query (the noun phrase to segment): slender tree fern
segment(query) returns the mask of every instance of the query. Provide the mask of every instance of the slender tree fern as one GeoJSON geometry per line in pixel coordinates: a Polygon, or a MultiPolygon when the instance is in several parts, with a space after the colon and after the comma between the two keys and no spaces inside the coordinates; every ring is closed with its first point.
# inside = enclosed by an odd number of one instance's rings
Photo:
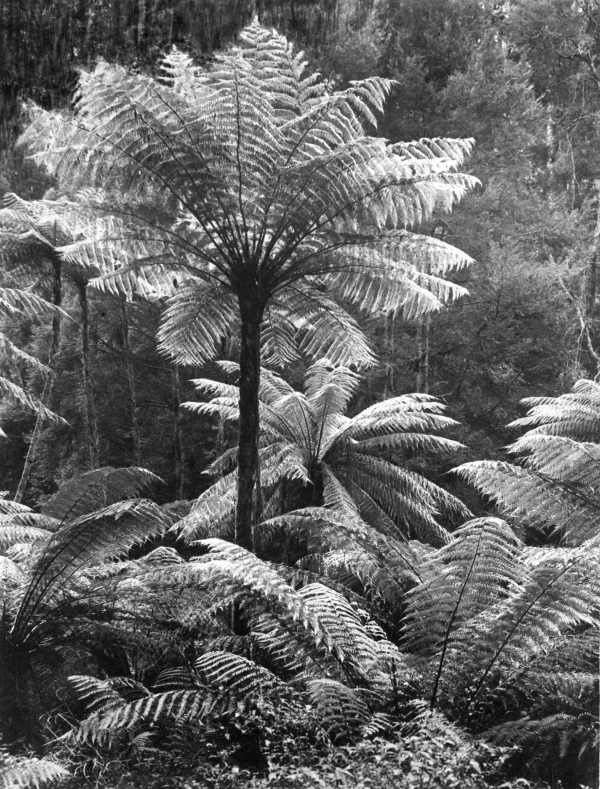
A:
{"type": "MultiPolygon", "coordinates": [[[[259,463],[263,495],[277,515],[259,528],[260,533],[280,527],[308,531],[316,524],[322,537],[328,532],[339,534],[336,547],[365,546],[384,548],[376,534],[370,538],[364,520],[395,542],[413,538],[439,545],[449,540],[444,521],[469,517],[469,510],[457,499],[410,468],[410,462],[423,453],[429,456],[455,454],[462,445],[436,434],[456,423],[444,414],[444,406],[432,396],[411,393],[380,402],[349,418],[345,413],[360,381],[357,374],[346,368],[332,368],[320,361],[307,368],[303,392],[296,391],[277,374],[263,369],[259,396],[261,424],[259,463]],[[312,506],[283,515],[285,511],[303,504],[312,506]]],[[[191,540],[230,522],[235,507],[236,457],[231,449],[212,463],[207,472],[225,475],[200,496],[181,526],[183,536],[191,540]]],[[[182,406],[193,413],[213,415],[225,420],[238,420],[239,388],[207,379],[195,379],[198,393],[212,398],[207,402],[186,402],[182,406]]],[[[224,371],[240,373],[235,364],[223,363],[224,371]]]]}
{"type": "Polygon", "coordinates": [[[384,105],[391,83],[375,76],[334,92],[318,75],[307,74],[304,60],[281,35],[253,23],[240,34],[239,45],[217,56],[205,70],[175,50],[162,61],[158,80],[105,64],[81,75],[73,116],[32,109],[32,122],[21,140],[58,180],[63,189],[100,186],[106,194],[90,193],[85,206],[112,231],[93,233],[61,250],[66,259],[92,263],[105,273],[98,285],[114,292],[132,293],[139,289],[174,293],[159,332],[160,347],[179,363],[200,364],[217,354],[220,339],[238,325],[240,334],[241,400],[237,521],[237,540],[249,546],[254,492],[256,488],[261,334],[271,356],[286,361],[303,352],[335,363],[364,365],[373,361],[355,321],[333,296],[369,312],[401,311],[409,317],[434,310],[465,292],[445,278],[446,274],[471,262],[465,254],[433,238],[416,235],[409,230],[438,211],[449,211],[476,182],[456,170],[473,145],[471,140],[434,139],[395,144],[368,135],[384,105]]]}

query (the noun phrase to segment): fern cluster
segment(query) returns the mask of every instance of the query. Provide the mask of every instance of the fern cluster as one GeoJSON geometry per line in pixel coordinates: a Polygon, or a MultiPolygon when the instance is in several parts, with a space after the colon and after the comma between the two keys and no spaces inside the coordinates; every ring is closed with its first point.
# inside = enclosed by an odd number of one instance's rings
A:
{"type": "MultiPolygon", "coordinates": [[[[164,507],[139,496],[156,477],[144,469],[99,468],[67,484],[37,512],[0,498],[0,699],[9,733],[34,728],[35,710],[51,711],[39,688],[69,678],[61,744],[98,753],[183,754],[195,759],[238,759],[246,744],[263,762],[285,740],[341,746],[373,738],[423,737],[447,725],[452,748],[463,748],[468,731],[482,741],[511,747],[532,770],[542,773],[549,754],[588,765],[598,752],[598,650],[600,646],[600,536],[596,527],[600,386],[584,380],[565,396],[530,400],[531,411],[515,424],[531,428],[511,447],[521,464],[479,461],[458,467],[457,473],[495,501],[503,517],[472,518],[466,506],[411,466],[418,455],[454,454],[461,446],[439,434],[454,424],[438,400],[425,394],[402,395],[347,415],[360,369],[375,358],[355,318],[355,310],[416,318],[464,294],[446,275],[471,263],[468,255],[412,230],[436,211],[448,211],[476,182],[458,171],[473,142],[441,138],[396,144],[369,135],[391,86],[377,77],[337,90],[306,70],[304,60],[282,36],[253,24],[205,70],[175,49],[161,61],[157,79],[103,63],[81,76],[72,114],[31,109],[32,122],[22,138],[68,196],[28,203],[10,195],[0,215],[0,254],[15,267],[31,252],[73,271],[82,283],[129,298],[167,302],[158,336],[160,348],[179,364],[201,365],[218,353],[223,337],[240,334],[240,364],[219,363],[235,383],[193,379],[204,401],[184,404],[189,411],[239,425],[239,444],[218,457],[207,471],[218,479],[190,506],[164,507]],[[307,369],[302,393],[260,363],[282,367],[308,358],[320,360],[307,369]]],[[[36,295],[2,286],[0,311],[9,316],[47,307],[36,295]]],[[[4,378],[0,392],[51,417],[50,413],[4,378]]],[[[29,763],[31,781],[60,777],[51,764],[29,763]]],[[[15,361],[36,365],[0,336],[15,361]]]]}

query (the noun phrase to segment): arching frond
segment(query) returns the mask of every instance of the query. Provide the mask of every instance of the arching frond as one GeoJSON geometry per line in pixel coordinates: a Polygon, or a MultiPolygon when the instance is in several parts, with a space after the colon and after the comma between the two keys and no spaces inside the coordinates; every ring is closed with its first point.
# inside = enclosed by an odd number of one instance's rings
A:
{"type": "Polygon", "coordinates": [[[31,618],[42,601],[46,603],[55,600],[67,591],[69,582],[81,568],[87,565],[101,562],[121,554],[134,545],[153,535],[164,533],[170,523],[160,508],[152,502],[144,500],[131,500],[117,503],[70,521],[51,536],[32,569],[29,582],[23,596],[14,628],[15,638],[24,639],[32,625],[31,618]]]}
{"type": "Polygon", "coordinates": [[[130,499],[140,495],[151,485],[162,481],[156,475],[144,468],[132,466],[120,468],[107,466],[87,472],[74,478],[63,484],[57,492],[43,506],[43,514],[62,522],[68,521],[102,507],[110,505],[124,499],[130,499]]]}
{"type": "Polygon", "coordinates": [[[315,679],[308,682],[308,687],[311,703],[315,706],[323,727],[334,741],[348,738],[367,725],[371,718],[371,714],[368,706],[362,698],[349,687],[334,679],[315,679]]]}
{"type": "Polygon", "coordinates": [[[10,401],[16,405],[41,415],[43,419],[60,424],[66,424],[66,420],[51,410],[43,403],[41,399],[29,394],[21,387],[13,383],[5,377],[0,376],[0,395],[2,398],[10,401]]]}

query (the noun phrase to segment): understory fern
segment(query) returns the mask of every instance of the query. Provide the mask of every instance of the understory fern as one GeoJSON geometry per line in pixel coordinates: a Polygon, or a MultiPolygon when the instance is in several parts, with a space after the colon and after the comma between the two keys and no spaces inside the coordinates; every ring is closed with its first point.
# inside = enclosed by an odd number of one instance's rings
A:
{"type": "Polygon", "coordinates": [[[576,382],[571,392],[555,397],[528,398],[522,402],[529,406],[528,414],[510,424],[515,428],[530,428],[508,448],[519,464],[500,461],[476,461],[457,467],[456,473],[494,503],[501,512],[527,540],[539,543],[552,542],[570,546],[578,545],[597,534],[600,503],[597,492],[600,481],[600,385],[588,379],[576,382]]]}
{"type": "MultiPolygon", "coordinates": [[[[314,509],[300,509],[292,515],[271,519],[255,530],[255,544],[260,545],[273,529],[294,528],[296,536],[319,521],[329,523],[329,533],[333,538],[338,517],[346,520],[348,527],[331,547],[349,546],[351,532],[368,534],[367,523],[396,543],[415,538],[438,545],[448,542],[446,523],[469,517],[469,510],[455,497],[410,467],[418,457],[454,456],[463,445],[438,434],[457,424],[444,413],[444,405],[429,394],[406,394],[377,403],[349,418],[345,413],[361,379],[351,370],[318,362],[307,368],[303,392],[294,390],[280,375],[263,368],[260,390],[261,435],[259,445],[260,475],[266,514],[281,516],[288,510],[308,505],[314,509]],[[314,507],[324,507],[320,515],[314,507]]],[[[199,497],[180,527],[187,540],[213,534],[230,535],[237,480],[235,450],[228,450],[208,468],[207,474],[220,474],[220,479],[199,497]]],[[[193,413],[217,417],[224,422],[238,420],[239,386],[208,379],[193,379],[199,394],[211,398],[206,402],[186,402],[182,407],[193,413]]],[[[239,368],[231,362],[221,362],[222,372],[239,376],[239,368]]],[[[376,543],[379,535],[373,534],[371,542],[376,543]]]]}

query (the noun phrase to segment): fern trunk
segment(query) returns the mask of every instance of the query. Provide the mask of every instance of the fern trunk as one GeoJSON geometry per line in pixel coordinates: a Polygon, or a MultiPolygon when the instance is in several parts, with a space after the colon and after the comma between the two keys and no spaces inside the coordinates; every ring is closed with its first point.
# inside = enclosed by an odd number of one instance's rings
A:
{"type": "Polygon", "coordinates": [[[99,466],[99,437],[96,408],[90,366],[89,343],[89,305],[87,297],[86,283],[80,283],[78,287],[82,319],[81,334],[81,350],[82,380],[85,400],[84,413],[86,440],[89,466],[92,471],[99,466]]]}
{"type": "Polygon", "coordinates": [[[122,345],[125,363],[128,386],[130,413],[133,462],[136,466],[142,466],[142,452],[141,435],[138,417],[138,402],[132,351],[129,338],[129,323],[127,311],[126,300],[121,300],[121,309],[122,345]]]}
{"type": "Polygon", "coordinates": [[[173,437],[175,461],[175,478],[176,498],[183,499],[186,486],[186,482],[185,471],[186,461],[182,414],[180,406],[182,400],[180,370],[175,364],[172,369],[173,405],[173,437]]]}
{"type": "Polygon", "coordinates": [[[235,532],[235,539],[238,544],[247,548],[253,548],[253,523],[261,517],[261,507],[258,457],[259,421],[260,345],[260,330],[263,308],[257,301],[240,295],[241,333],[239,399],[238,487],[235,532]]]}

